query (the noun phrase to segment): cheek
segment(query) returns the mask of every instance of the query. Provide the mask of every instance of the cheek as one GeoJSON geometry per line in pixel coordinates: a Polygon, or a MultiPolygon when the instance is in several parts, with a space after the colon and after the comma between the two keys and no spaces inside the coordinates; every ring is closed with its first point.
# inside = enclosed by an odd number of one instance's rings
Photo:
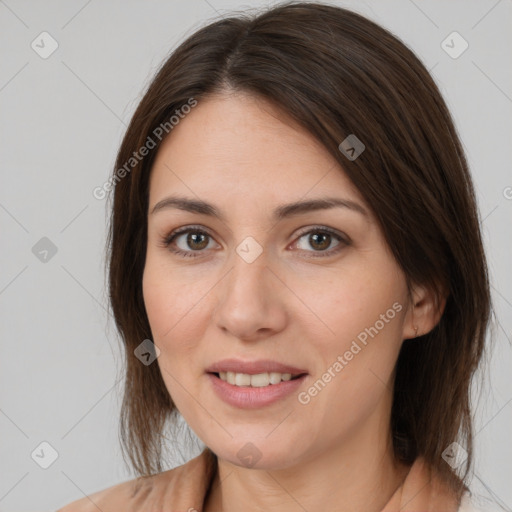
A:
{"type": "Polygon", "coordinates": [[[170,394],[179,401],[182,391],[178,382],[190,388],[192,382],[203,371],[197,365],[198,347],[209,320],[207,291],[211,286],[205,285],[203,279],[186,272],[171,268],[166,258],[149,251],[143,276],[142,288],[145,306],[154,342],[161,352],[157,360],[161,370],[162,376],[170,394]]]}
{"type": "Polygon", "coordinates": [[[176,303],[177,295],[173,287],[169,287],[167,280],[164,275],[156,270],[149,261],[146,265],[143,277],[143,296],[146,311],[152,332],[156,342],[162,338],[173,327],[174,319],[178,307],[176,303]]]}
{"type": "Polygon", "coordinates": [[[199,313],[201,308],[200,304],[203,293],[201,285],[184,277],[182,273],[173,269],[166,263],[165,259],[149,251],[144,271],[142,283],[144,302],[148,318],[155,341],[166,344],[167,339],[172,339],[174,335],[183,325],[190,323],[190,319],[199,313]]]}
{"type": "Polygon", "coordinates": [[[171,275],[168,265],[163,264],[149,254],[144,271],[142,285],[144,302],[154,342],[160,351],[159,356],[156,361],[159,367],[166,387],[179,411],[186,411],[190,398],[184,390],[190,388],[191,370],[194,360],[194,340],[200,339],[198,335],[194,335],[193,329],[198,327],[199,323],[193,321],[199,310],[193,307],[199,300],[194,293],[184,293],[183,288],[177,280],[175,271],[171,275]]]}
{"type": "MultiPolygon", "coordinates": [[[[308,394],[321,409],[328,410],[333,402],[340,406],[339,411],[351,411],[353,419],[365,410],[371,410],[389,383],[402,341],[401,336],[406,294],[405,282],[395,266],[380,264],[358,268],[350,272],[332,274],[329,279],[310,281],[311,287],[303,280],[298,295],[310,297],[308,304],[318,315],[307,326],[302,319],[303,330],[307,330],[318,363],[315,367],[315,377],[320,380],[308,394]]],[[[339,421],[349,421],[343,412],[339,421]]]]}
{"type": "Polygon", "coordinates": [[[296,320],[302,323],[302,328],[308,332],[310,340],[315,342],[321,350],[331,355],[333,351],[342,353],[349,348],[351,341],[359,335],[364,339],[364,334],[377,323],[377,329],[382,337],[396,339],[401,331],[401,314],[397,309],[405,310],[404,301],[404,292],[405,288],[402,277],[393,265],[351,265],[347,263],[346,269],[336,269],[331,272],[313,270],[303,272],[287,279],[289,286],[301,301],[297,301],[296,320]]]}

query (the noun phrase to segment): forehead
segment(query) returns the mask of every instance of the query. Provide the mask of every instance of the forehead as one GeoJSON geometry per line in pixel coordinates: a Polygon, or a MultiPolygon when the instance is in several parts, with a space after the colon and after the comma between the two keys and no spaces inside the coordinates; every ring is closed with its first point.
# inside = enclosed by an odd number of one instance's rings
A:
{"type": "Polygon", "coordinates": [[[235,94],[210,97],[199,100],[197,106],[181,119],[161,145],[151,171],[150,188],[150,203],[154,204],[170,192],[184,193],[221,202],[225,199],[256,202],[260,205],[321,195],[332,195],[337,192],[344,197],[364,201],[358,191],[346,176],[336,159],[310,134],[291,119],[281,110],[261,99],[245,94],[235,94]]]}

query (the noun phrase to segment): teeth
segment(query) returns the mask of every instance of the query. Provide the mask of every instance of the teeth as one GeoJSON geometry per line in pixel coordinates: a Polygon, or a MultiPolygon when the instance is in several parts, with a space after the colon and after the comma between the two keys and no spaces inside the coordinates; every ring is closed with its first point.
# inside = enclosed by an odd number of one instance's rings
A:
{"type": "Polygon", "coordinates": [[[291,380],[292,376],[290,373],[283,373],[283,374],[276,372],[264,373],[253,375],[231,372],[219,372],[220,379],[231,384],[242,387],[246,386],[257,387],[264,387],[270,384],[273,385],[280,383],[282,381],[286,381],[291,380]]]}
{"type": "Polygon", "coordinates": [[[234,384],[237,386],[249,386],[251,383],[251,376],[247,374],[237,373],[234,374],[235,380],[234,384]]]}

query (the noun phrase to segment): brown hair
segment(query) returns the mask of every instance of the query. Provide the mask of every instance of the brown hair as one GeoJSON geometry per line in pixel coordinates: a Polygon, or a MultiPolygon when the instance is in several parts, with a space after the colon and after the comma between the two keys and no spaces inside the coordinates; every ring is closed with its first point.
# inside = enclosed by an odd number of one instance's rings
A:
{"type": "MultiPolygon", "coordinates": [[[[122,168],[172,114],[192,98],[199,102],[208,95],[228,91],[244,91],[273,103],[311,133],[336,158],[374,212],[390,248],[410,284],[428,285],[439,296],[444,292],[449,295],[439,324],[430,332],[418,338],[404,341],[397,363],[391,423],[396,458],[409,464],[420,455],[460,492],[472,462],[472,423],[470,407],[470,382],[482,356],[491,306],[488,278],[474,191],[463,150],[448,110],[434,81],[418,58],[391,33],[360,15],[342,8],[316,3],[286,2],[253,17],[245,14],[216,21],[195,32],[172,53],[152,80],[131,121],[118,152],[115,170],[122,168]],[[442,452],[456,439],[468,453],[465,474],[457,476],[442,457],[442,452]],[[337,147],[350,134],[355,134],[367,147],[359,157],[350,161],[337,147]]],[[[156,363],[145,367],[134,355],[134,350],[144,339],[152,337],[143,301],[142,278],[146,254],[149,173],[160,143],[120,179],[117,171],[109,236],[109,287],[114,317],[126,349],[126,382],[121,414],[121,441],[133,467],[140,476],[162,471],[162,429],[175,409],[156,363]]]]}

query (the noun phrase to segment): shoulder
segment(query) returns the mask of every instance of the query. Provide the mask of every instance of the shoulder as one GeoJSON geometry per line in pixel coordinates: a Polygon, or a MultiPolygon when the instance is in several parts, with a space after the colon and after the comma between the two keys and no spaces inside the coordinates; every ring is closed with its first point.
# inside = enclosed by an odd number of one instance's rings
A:
{"type": "Polygon", "coordinates": [[[125,507],[138,495],[137,488],[139,479],[134,479],[113,486],[94,493],[72,502],[57,510],[57,512],[90,512],[95,511],[97,512],[98,508],[106,511],[113,510],[117,507],[125,507]]]}
{"type": "Polygon", "coordinates": [[[179,476],[180,471],[183,471],[184,465],[149,477],[139,477],[132,480],[126,481],[99,491],[72,502],[57,511],[58,512],[96,512],[100,510],[103,512],[113,512],[117,510],[122,510],[126,512],[138,510],[147,505],[150,500],[154,501],[162,496],[173,485],[173,481],[179,476]]]}
{"type": "Polygon", "coordinates": [[[56,511],[59,512],[98,512],[98,508],[103,512],[133,512],[143,510],[147,511],[179,506],[184,502],[188,505],[186,509],[195,507],[200,510],[204,496],[211,480],[214,468],[214,455],[206,448],[201,454],[182,465],[170,470],[148,477],[139,477],[110,487],[70,503],[56,511]]]}

